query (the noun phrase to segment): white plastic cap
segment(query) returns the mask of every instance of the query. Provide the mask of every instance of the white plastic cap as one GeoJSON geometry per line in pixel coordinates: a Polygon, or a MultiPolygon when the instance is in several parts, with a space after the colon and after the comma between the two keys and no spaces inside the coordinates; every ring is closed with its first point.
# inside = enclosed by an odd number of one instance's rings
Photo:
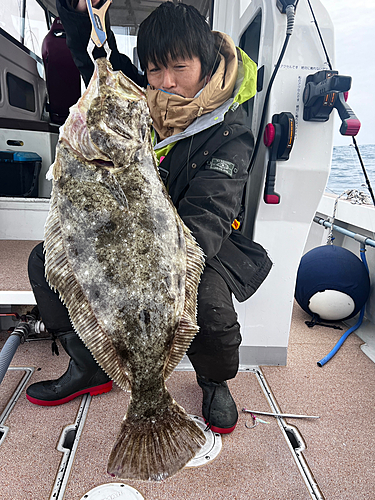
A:
{"type": "Polygon", "coordinates": [[[348,295],[340,291],[328,289],[314,294],[309,301],[309,310],[319,315],[321,319],[335,321],[343,319],[351,315],[355,308],[355,304],[352,298],[348,295]]]}

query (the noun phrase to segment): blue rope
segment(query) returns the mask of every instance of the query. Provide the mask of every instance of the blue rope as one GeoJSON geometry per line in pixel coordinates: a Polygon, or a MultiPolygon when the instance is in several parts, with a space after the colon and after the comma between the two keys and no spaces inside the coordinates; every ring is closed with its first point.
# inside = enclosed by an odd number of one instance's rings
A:
{"type": "MultiPolygon", "coordinates": [[[[360,312],[359,318],[357,323],[352,327],[344,333],[335,346],[324,358],[317,362],[318,366],[322,367],[325,364],[335,355],[349,335],[360,327],[362,323],[365,311],[366,303],[365,303],[360,312]]],[[[368,273],[369,273],[369,269],[365,255],[365,247],[361,245],[360,254],[362,260],[368,273]]]]}

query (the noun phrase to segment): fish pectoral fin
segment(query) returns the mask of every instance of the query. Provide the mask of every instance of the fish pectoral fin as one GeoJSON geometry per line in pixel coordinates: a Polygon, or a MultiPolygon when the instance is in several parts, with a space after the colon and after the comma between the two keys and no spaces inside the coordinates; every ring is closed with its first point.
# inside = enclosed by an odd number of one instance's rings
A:
{"type": "Polygon", "coordinates": [[[195,455],[205,443],[206,439],[204,434],[198,426],[173,399],[171,403],[164,411],[155,412],[155,416],[144,418],[127,415],[122,424],[121,429],[111,453],[107,466],[108,473],[122,479],[135,479],[161,481],[173,475],[186,465],[195,455]]]}

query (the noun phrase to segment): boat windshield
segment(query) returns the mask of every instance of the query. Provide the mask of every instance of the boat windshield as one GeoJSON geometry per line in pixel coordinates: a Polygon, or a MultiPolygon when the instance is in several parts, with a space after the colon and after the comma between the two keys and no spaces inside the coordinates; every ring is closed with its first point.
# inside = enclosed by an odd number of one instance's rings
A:
{"type": "MultiPolygon", "coordinates": [[[[55,16],[51,11],[56,14],[55,0],[2,0],[0,12],[0,28],[36,55],[41,58],[43,40],[52,24],[55,16]]],[[[112,30],[115,33],[120,52],[128,55],[133,62],[137,64],[135,47],[137,30],[140,23],[150,12],[160,4],[160,0],[149,0],[146,8],[140,0],[135,1],[130,9],[124,8],[122,0],[113,0],[111,11],[112,30]]],[[[208,22],[212,23],[212,15],[213,1],[210,6],[208,0],[193,0],[188,3],[193,4],[207,18],[208,22]]]]}
{"type": "Polygon", "coordinates": [[[51,14],[36,0],[2,0],[0,12],[0,27],[15,39],[35,54],[40,57],[42,56],[42,43],[44,38],[48,32],[49,28],[48,24],[52,19],[51,14]]]}
{"type": "Polygon", "coordinates": [[[116,39],[117,46],[120,53],[125,54],[132,60],[133,64],[138,66],[138,62],[136,48],[136,43],[137,39],[136,34],[137,30],[135,27],[123,26],[112,26],[112,30],[115,35],[116,39]]]}

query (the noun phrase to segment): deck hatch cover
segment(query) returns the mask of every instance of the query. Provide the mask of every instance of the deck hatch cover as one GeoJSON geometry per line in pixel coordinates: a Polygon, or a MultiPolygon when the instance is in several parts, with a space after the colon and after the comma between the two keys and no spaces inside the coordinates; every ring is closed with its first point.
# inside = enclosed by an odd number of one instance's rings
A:
{"type": "Polygon", "coordinates": [[[135,489],[123,483],[108,483],[96,487],[91,490],[82,497],[81,500],[101,500],[114,499],[121,498],[121,500],[144,500],[144,497],[135,489]]]}
{"type": "Polygon", "coordinates": [[[208,428],[203,418],[193,415],[189,415],[196,423],[201,429],[204,433],[206,438],[206,442],[200,450],[196,454],[187,464],[186,467],[198,467],[204,465],[213,461],[219,454],[221,450],[222,446],[222,439],[220,434],[212,432],[212,430],[208,428]]]}

